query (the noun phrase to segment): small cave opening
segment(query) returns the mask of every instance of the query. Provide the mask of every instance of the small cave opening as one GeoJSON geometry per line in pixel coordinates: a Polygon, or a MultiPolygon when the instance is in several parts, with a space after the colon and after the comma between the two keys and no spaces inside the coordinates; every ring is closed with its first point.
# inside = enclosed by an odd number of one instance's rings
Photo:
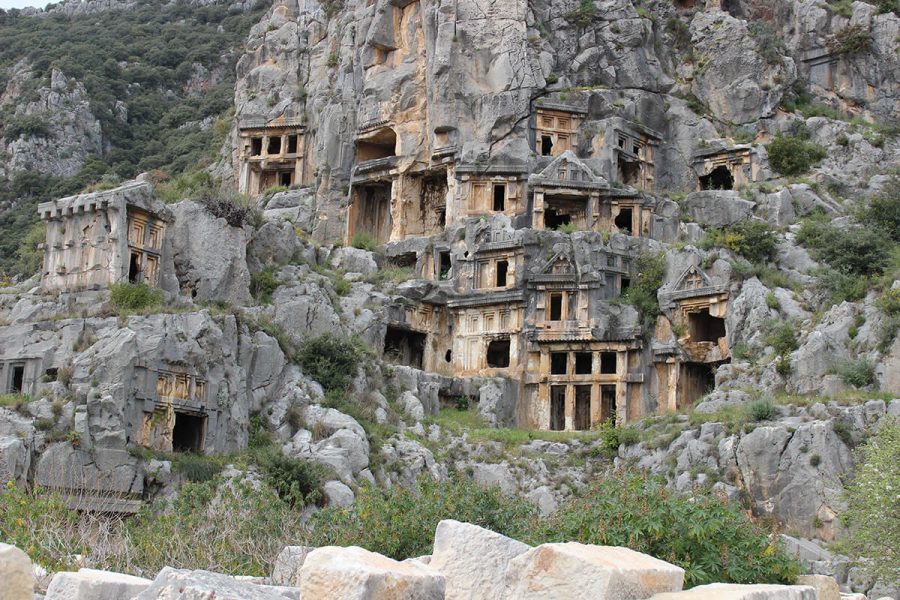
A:
{"type": "Polygon", "coordinates": [[[384,356],[386,360],[418,369],[422,368],[427,335],[426,334],[394,326],[388,326],[386,332],[384,340],[384,356]]]}
{"type": "Polygon", "coordinates": [[[615,226],[621,231],[625,232],[629,235],[634,235],[633,220],[633,208],[621,208],[614,221],[615,226]]]}
{"type": "Polygon", "coordinates": [[[701,190],[732,190],[734,182],[733,177],[729,169],[725,165],[720,165],[714,169],[707,175],[699,177],[701,190]]]}
{"type": "Polygon", "coordinates": [[[723,318],[710,316],[709,309],[704,309],[700,311],[688,313],[688,323],[691,342],[711,342],[716,343],[718,339],[726,336],[725,321],[723,318]]]}
{"type": "Polygon", "coordinates": [[[360,162],[371,160],[381,159],[396,156],[397,137],[393,129],[389,128],[384,128],[374,133],[357,141],[357,161],[360,162]]]}
{"type": "Polygon", "coordinates": [[[508,368],[510,364],[510,339],[498,339],[489,342],[486,353],[487,365],[490,368],[508,368]]]}
{"type": "Polygon", "coordinates": [[[206,418],[203,416],[192,415],[175,411],[175,422],[173,430],[172,447],[174,452],[201,452],[202,450],[206,418]]]}
{"type": "Polygon", "coordinates": [[[546,229],[557,229],[562,226],[571,224],[572,219],[570,214],[561,214],[552,208],[547,208],[544,217],[544,224],[546,229]]]}
{"type": "Polygon", "coordinates": [[[13,365],[11,372],[9,386],[9,393],[14,394],[22,393],[24,388],[24,377],[25,365],[13,365]]]}
{"type": "Polygon", "coordinates": [[[639,184],[640,174],[640,163],[637,161],[632,161],[620,156],[618,160],[618,173],[620,182],[624,184],[633,186],[639,184]]]}
{"type": "Polygon", "coordinates": [[[450,278],[452,266],[450,251],[441,251],[439,254],[439,280],[447,280],[450,278]]]}

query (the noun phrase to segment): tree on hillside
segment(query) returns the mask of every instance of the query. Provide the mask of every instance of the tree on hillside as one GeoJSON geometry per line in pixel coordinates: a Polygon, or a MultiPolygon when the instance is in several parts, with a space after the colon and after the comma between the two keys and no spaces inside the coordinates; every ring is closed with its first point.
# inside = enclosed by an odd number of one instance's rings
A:
{"type": "Polygon", "coordinates": [[[900,421],[889,418],[881,424],[877,432],[860,451],[861,461],[854,480],[846,489],[848,507],[842,518],[851,529],[848,550],[872,576],[883,583],[900,583],[900,421]]]}

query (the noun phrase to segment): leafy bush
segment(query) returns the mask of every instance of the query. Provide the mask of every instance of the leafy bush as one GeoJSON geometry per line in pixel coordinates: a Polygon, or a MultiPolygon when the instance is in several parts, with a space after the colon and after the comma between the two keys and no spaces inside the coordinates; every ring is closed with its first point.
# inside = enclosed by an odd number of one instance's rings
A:
{"type": "Polygon", "coordinates": [[[622,301],[632,304],[642,314],[645,326],[649,326],[660,312],[657,295],[657,291],[662,284],[665,276],[666,263],[664,254],[645,251],[639,254],[635,261],[636,273],[629,288],[621,295],[622,301]]]}
{"type": "Polygon", "coordinates": [[[748,28],[748,32],[755,38],[758,52],[770,65],[777,65],[781,64],[783,57],[787,52],[786,46],[779,36],[769,24],[764,21],[758,20],[754,20],[749,23],[748,28]]]}
{"type": "Polygon", "coordinates": [[[526,541],[532,543],[556,541],[579,541],[585,543],[629,547],[685,568],[685,588],[712,582],[728,582],[747,583],[770,582],[793,583],[799,568],[766,532],[763,528],[750,522],[740,509],[711,494],[697,490],[688,497],[666,488],[664,482],[641,475],[619,475],[596,483],[581,496],[563,502],[556,513],[540,525],[526,541]]]}
{"type": "Polygon", "coordinates": [[[211,480],[222,471],[223,466],[220,460],[215,457],[201,454],[189,453],[172,453],[165,456],[172,461],[172,466],[173,472],[183,475],[189,481],[199,483],[205,482],[211,480]]]}
{"type": "Polygon", "coordinates": [[[876,375],[873,363],[865,357],[857,360],[848,361],[841,364],[836,368],[837,373],[846,384],[859,388],[867,386],[875,382],[876,375]]]}
{"type": "Polygon", "coordinates": [[[712,228],[706,231],[706,236],[701,244],[704,248],[723,247],[742,256],[754,264],[760,264],[768,262],[773,258],[777,244],[775,232],[767,222],[759,220],[748,220],[723,229],[712,228]]]}
{"type": "Polygon", "coordinates": [[[777,416],[777,412],[771,400],[767,399],[763,399],[752,402],[747,408],[747,412],[749,419],[755,422],[771,420],[777,416]]]}
{"type": "Polygon", "coordinates": [[[831,53],[857,54],[870,51],[874,39],[871,33],[859,24],[845,26],[834,35],[829,37],[826,41],[826,45],[831,53]]]}
{"type": "Polygon", "coordinates": [[[324,476],[324,468],[308,461],[286,456],[276,447],[271,446],[256,453],[254,459],[265,474],[266,481],[276,492],[281,500],[286,502],[293,507],[301,507],[308,504],[316,504],[323,499],[320,489],[324,476]]]}
{"type": "Polygon", "coordinates": [[[900,175],[894,174],[889,180],[883,192],[873,198],[857,212],[856,219],[861,223],[874,228],[882,232],[895,242],[900,242],[900,192],[900,175]]]}
{"type": "Polygon", "coordinates": [[[850,527],[852,534],[847,539],[848,550],[853,557],[859,560],[859,564],[874,577],[885,582],[900,582],[900,505],[897,501],[897,491],[900,487],[900,425],[895,418],[886,417],[877,431],[859,451],[859,467],[852,482],[845,487],[847,509],[840,517],[850,527]]]}
{"type": "Polygon", "coordinates": [[[364,355],[359,345],[353,341],[329,334],[323,335],[305,340],[297,354],[296,358],[304,373],[322,385],[326,392],[333,391],[341,392],[345,390],[351,378],[355,376],[360,363],[364,355]]]}
{"type": "Polygon", "coordinates": [[[32,225],[28,230],[22,240],[16,252],[18,259],[18,270],[23,274],[30,275],[40,271],[43,263],[43,252],[38,246],[44,242],[46,238],[46,229],[43,222],[39,222],[32,225]]]}
{"type": "Polygon", "coordinates": [[[356,232],[351,240],[351,246],[355,248],[369,251],[373,251],[378,247],[378,243],[373,236],[365,232],[356,232]]]}
{"type": "Polygon", "coordinates": [[[441,483],[424,477],[419,479],[413,489],[397,486],[387,491],[366,487],[359,490],[355,506],[348,508],[330,507],[316,513],[311,520],[312,535],[308,543],[315,546],[332,545],[357,545],[399,560],[431,553],[434,533],[439,520],[454,519],[475,524],[518,539],[525,537],[536,516],[534,507],[520,498],[505,496],[496,488],[485,488],[460,476],[441,483]]]}
{"type": "Polygon", "coordinates": [[[578,8],[566,14],[565,18],[574,24],[580,27],[585,27],[591,24],[597,14],[597,8],[593,1],[594,0],[581,0],[578,8]]]}
{"type": "Polygon", "coordinates": [[[797,242],[807,246],[815,259],[826,263],[832,268],[845,274],[861,276],[880,275],[889,263],[891,250],[889,241],[878,231],[870,228],[854,227],[839,229],[821,218],[804,220],[796,238],[797,242]]]}
{"type": "Polygon", "coordinates": [[[797,137],[785,137],[780,135],[767,145],[770,165],[779,173],[786,176],[800,175],[808,171],[813,166],[817,164],[826,156],[826,150],[820,146],[805,141],[797,137]]]}
{"type": "Polygon", "coordinates": [[[788,355],[799,347],[796,328],[793,322],[789,321],[770,321],[765,324],[766,332],[764,339],[765,344],[773,347],[776,355],[784,357],[788,355]]]}
{"type": "Polygon", "coordinates": [[[25,116],[14,116],[8,119],[6,127],[3,132],[3,136],[10,140],[16,139],[21,135],[28,137],[48,137],[50,133],[46,123],[47,115],[40,115],[36,114],[25,116]]]}
{"type": "Polygon", "coordinates": [[[260,272],[251,274],[250,289],[251,294],[260,304],[270,304],[272,300],[272,295],[280,283],[278,279],[275,275],[275,267],[269,267],[260,272]]]}
{"type": "Polygon", "coordinates": [[[112,306],[118,310],[129,311],[136,311],[150,308],[155,306],[162,302],[163,297],[161,292],[150,287],[144,283],[130,284],[132,283],[118,283],[110,285],[110,302],[112,306]]]}

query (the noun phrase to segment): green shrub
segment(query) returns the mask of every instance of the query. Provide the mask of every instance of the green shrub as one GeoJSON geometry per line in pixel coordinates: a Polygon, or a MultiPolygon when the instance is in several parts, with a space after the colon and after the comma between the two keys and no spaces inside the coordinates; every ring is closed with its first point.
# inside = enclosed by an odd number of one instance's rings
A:
{"type": "Polygon", "coordinates": [[[11,117],[7,120],[7,124],[3,132],[3,136],[9,140],[14,140],[20,136],[45,138],[49,136],[50,132],[47,126],[47,115],[43,114],[36,114],[24,116],[15,116],[11,117]]]}
{"type": "Polygon", "coordinates": [[[123,311],[137,311],[154,307],[162,302],[163,298],[162,293],[158,290],[154,289],[143,283],[132,284],[130,283],[118,283],[110,285],[110,303],[115,309],[123,311]]]}
{"type": "Polygon", "coordinates": [[[900,504],[897,500],[897,491],[900,487],[900,425],[895,418],[886,417],[881,423],[877,431],[859,451],[857,470],[853,481],[845,487],[847,509],[840,517],[849,526],[852,533],[847,539],[848,552],[872,577],[885,582],[900,582],[900,504]]]}
{"type": "Polygon", "coordinates": [[[374,251],[378,246],[378,244],[374,237],[368,233],[364,232],[356,232],[352,238],[350,245],[355,248],[370,251],[374,251]]]}
{"type": "Polygon", "coordinates": [[[578,8],[566,14],[565,18],[572,23],[580,27],[586,27],[591,24],[597,14],[597,8],[593,1],[594,0],[581,0],[578,8]]]}
{"type": "Polygon", "coordinates": [[[774,310],[778,310],[780,307],[780,303],[776,295],[772,292],[768,292],[765,299],[767,307],[774,310]]]}
{"type": "Polygon", "coordinates": [[[645,326],[650,326],[660,313],[657,295],[657,291],[662,284],[665,276],[666,263],[664,253],[656,253],[645,251],[639,254],[635,261],[636,272],[630,286],[621,296],[622,301],[633,305],[642,315],[645,326]]]}
{"type": "Polygon", "coordinates": [[[18,259],[18,269],[22,274],[29,275],[39,272],[42,266],[44,251],[39,249],[39,245],[45,242],[46,236],[45,226],[43,222],[39,222],[32,225],[25,234],[16,252],[18,259]]]}
{"type": "Polygon", "coordinates": [[[0,538],[5,543],[14,545],[25,551],[33,561],[52,571],[74,569],[77,555],[86,555],[90,549],[87,539],[81,537],[78,525],[78,513],[67,508],[59,495],[43,495],[39,489],[29,493],[17,487],[14,482],[0,482],[0,538]]]}
{"type": "Polygon", "coordinates": [[[211,480],[222,471],[223,466],[220,460],[215,457],[201,454],[189,453],[171,453],[165,457],[172,461],[172,466],[173,472],[183,475],[188,481],[199,483],[205,482],[211,480]]]}
{"type": "Polygon", "coordinates": [[[826,41],[826,45],[831,53],[856,54],[870,51],[874,39],[872,34],[861,25],[856,24],[846,26],[840,30],[834,35],[829,37],[826,41]]]}
{"type": "Polygon", "coordinates": [[[795,324],[790,321],[777,321],[773,320],[765,323],[765,327],[766,333],[764,339],[764,343],[769,346],[772,346],[777,356],[787,356],[799,347],[796,328],[795,324]]]}
{"type": "Polygon", "coordinates": [[[534,507],[516,496],[506,496],[497,488],[486,488],[461,477],[455,477],[443,482],[437,482],[422,476],[412,489],[400,486],[387,490],[365,487],[360,489],[354,506],[349,508],[330,507],[316,513],[311,520],[312,537],[306,542],[313,546],[336,545],[356,545],[398,560],[431,553],[435,528],[440,520],[452,519],[475,524],[518,539],[525,537],[536,516],[534,507]]]}
{"type": "Polygon", "coordinates": [[[837,373],[846,384],[859,388],[874,384],[876,377],[874,366],[872,362],[866,358],[853,360],[842,363],[836,367],[837,373]]]}
{"type": "Polygon", "coordinates": [[[343,392],[346,388],[351,378],[355,376],[364,354],[359,345],[353,341],[329,334],[323,335],[305,340],[297,354],[296,359],[306,375],[310,376],[321,385],[326,392],[332,391],[343,392]]]}
{"type": "Polygon", "coordinates": [[[797,137],[785,137],[780,135],[767,145],[770,165],[779,173],[786,176],[800,175],[807,172],[813,166],[819,163],[826,155],[826,150],[820,146],[805,141],[797,137]]]}
{"type": "Polygon", "coordinates": [[[876,301],[876,305],[885,315],[892,316],[900,315],[900,288],[892,288],[885,291],[876,301]]]}
{"type": "Polygon", "coordinates": [[[777,416],[777,412],[774,405],[770,399],[762,399],[752,402],[747,408],[747,414],[749,419],[754,422],[771,420],[777,416]]]}
{"type": "Polygon", "coordinates": [[[318,504],[323,498],[320,488],[324,478],[325,471],[323,467],[305,460],[295,458],[284,455],[277,447],[271,446],[256,453],[254,459],[265,474],[266,481],[276,492],[281,500],[286,502],[293,507],[301,507],[308,504],[318,504]]]}
{"type": "Polygon", "coordinates": [[[894,174],[889,180],[882,193],[872,198],[857,211],[856,218],[860,223],[873,227],[882,232],[896,242],[900,242],[900,175],[894,174]]]}
{"type": "Polygon", "coordinates": [[[763,528],[750,522],[738,507],[719,499],[713,494],[696,490],[688,497],[666,488],[664,482],[641,475],[627,474],[608,478],[594,484],[580,496],[563,502],[553,516],[546,520],[525,540],[531,543],[571,541],[602,545],[625,546],[675,564],[685,569],[685,588],[713,582],[762,583],[792,583],[798,572],[798,565],[792,561],[763,528]]]}
{"type": "Polygon", "coordinates": [[[281,283],[275,275],[275,267],[268,267],[262,271],[251,274],[250,289],[251,294],[260,304],[270,304],[272,300],[272,295],[281,283]]]}
{"type": "Polygon", "coordinates": [[[708,230],[701,246],[705,248],[722,247],[742,256],[754,264],[763,264],[771,260],[775,253],[777,242],[775,232],[769,224],[760,220],[747,220],[723,229],[712,228],[708,230]]]}
{"type": "Polygon", "coordinates": [[[818,454],[812,454],[809,459],[809,464],[813,467],[818,467],[821,463],[821,456],[818,454]]]}
{"type": "Polygon", "coordinates": [[[815,259],[826,263],[832,268],[845,274],[861,276],[880,275],[890,262],[891,252],[891,244],[881,232],[870,228],[854,227],[839,229],[821,218],[804,220],[796,238],[797,242],[807,246],[815,259]]]}
{"type": "Polygon", "coordinates": [[[758,52],[769,64],[778,65],[782,62],[783,56],[787,54],[787,49],[779,34],[765,21],[757,20],[752,20],[748,26],[748,32],[755,38],[758,52]]]}
{"type": "Polygon", "coordinates": [[[863,298],[869,289],[869,278],[848,274],[828,267],[815,269],[810,273],[816,277],[815,288],[825,295],[826,300],[829,305],[839,304],[844,301],[852,302],[863,298]]]}
{"type": "Polygon", "coordinates": [[[348,280],[342,276],[334,278],[333,283],[333,287],[335,292],[338,296],[342,297],[346,296],[350,294],[352,290],[352,283],[348,280]]]}

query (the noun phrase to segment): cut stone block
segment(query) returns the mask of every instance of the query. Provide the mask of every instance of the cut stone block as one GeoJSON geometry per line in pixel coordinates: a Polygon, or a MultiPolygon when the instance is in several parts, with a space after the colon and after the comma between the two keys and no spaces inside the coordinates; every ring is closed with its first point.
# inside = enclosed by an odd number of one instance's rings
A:
{"type": "Polygon", "coordinates": [[[34,593],[34,580],[31,561],[27,554],[15,546],[0,543],[0,583],[0,600],[31,600],[34,593]]]}
{"type": "Polygon", "coordinates": [[[731,584],[716,583],[697,587],[678,593],[664,593],[653,596],[651,600],[816,600],[816,592],[814,588],[809,586],[795,586],[760,584],[753,585],[731,584]]]}
{"type": "Polygon", "coordinates": [[[151,580],[118,573],[89,569],[81,569],[77,572],[59,572],[54,575],[44,600],[113,600],[130,599],[142,592],[150,586],[151,580]]]}
{"type": "Polygon", "coordinates": [[[433,553],[429,565],[446,577],[446,600],[496,600],[504,588],[504,575],[510,560],[532,548],[526,544],[478,526],[453,520],[442,520],[436,529],[433,553]]]}
{"type": "Polygon", "coordinates": [[[683,585],[684,569],[647,555],[623,547],[598,546],[569,542],[538,546],[511,560],[505,578],[504,600],[642,600],[657,593],[681,591],[683,585]]]}

